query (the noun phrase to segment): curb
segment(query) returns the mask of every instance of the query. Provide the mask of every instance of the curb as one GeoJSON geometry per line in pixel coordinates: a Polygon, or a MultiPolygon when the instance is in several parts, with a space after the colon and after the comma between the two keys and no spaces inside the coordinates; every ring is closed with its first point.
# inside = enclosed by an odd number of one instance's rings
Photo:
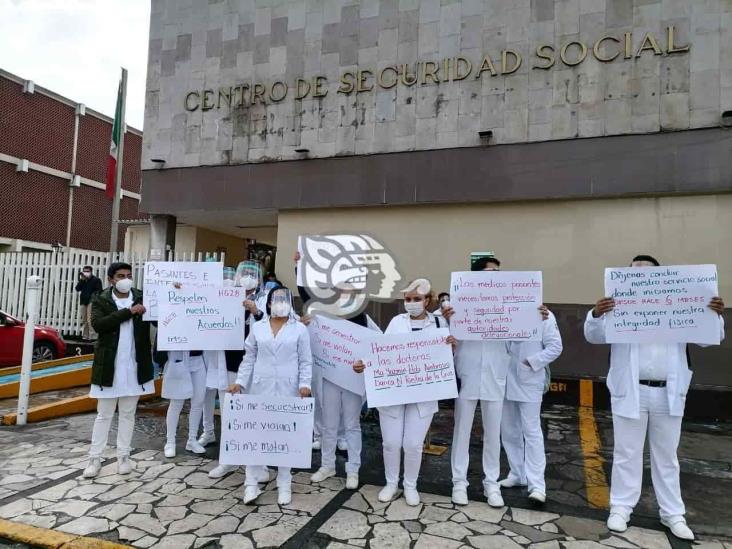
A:
{"type": "Polygon", "coordinates": [[[7,520],[0,518],[0,538],[45,549],[130,549],[131,546],[94,538],[65,533],[49,529],[41,528],[7,520]]]}

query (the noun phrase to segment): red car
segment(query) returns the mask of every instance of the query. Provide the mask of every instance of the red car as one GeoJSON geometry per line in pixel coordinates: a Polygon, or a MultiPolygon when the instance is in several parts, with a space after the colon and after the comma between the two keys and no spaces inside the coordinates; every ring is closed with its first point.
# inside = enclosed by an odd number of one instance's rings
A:
{"type": "MultiPolygon", "coordinates": [[[[0,310],[0,366],[18,366],[22,363],[23,342],[25,326],[24,322],[0,310]]],[[[36,326],[35,330],[33,352],[33,362],[45,361],[65,357],[67,346],[56,329],[46,326],[36,326]]]]}

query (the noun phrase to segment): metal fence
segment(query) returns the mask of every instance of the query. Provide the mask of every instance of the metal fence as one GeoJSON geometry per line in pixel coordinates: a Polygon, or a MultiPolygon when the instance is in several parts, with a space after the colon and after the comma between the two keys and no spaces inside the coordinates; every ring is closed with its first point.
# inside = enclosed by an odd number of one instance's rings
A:
{"type": "MultiPolygon", "coordinates": [[[[116,261],[124,261],[132,266],[134,279],[137,287],[141,287],[143,279],[143,266],[149,257],[135,254],[109,253],[70,248],[62,251],[46,252],[16,252],[0,253],[0,310],[17,318],[25,319],[25,305],[26,279],[33,274],[43,278],[40,307],[36,323],[53,327],[68,336],[77,336],[82,334],[82,325],[79,315],[79,294],[75,290],[79,275],[84,266],[91,266],[95,275],[101,279],[104,287],[108,287],[106,271],[109,264],[116,261]]],[[[224,262],[224,253],[179,253],[169,251],[167,261],[204,261],[210,258],[224,262]]]]}

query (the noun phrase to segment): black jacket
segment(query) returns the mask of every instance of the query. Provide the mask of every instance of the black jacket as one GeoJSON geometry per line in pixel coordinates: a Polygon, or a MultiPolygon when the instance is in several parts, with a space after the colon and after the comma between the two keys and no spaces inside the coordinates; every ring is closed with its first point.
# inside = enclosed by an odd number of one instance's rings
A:
{"type": "Polygon", "coordinates": [[[102,290],[102,281],[97,277],[93,275],[89,278],[80,280],[76,285],[75,290],[80,293],[79,302],[80,300],[80,305],[89,305],[94,295],[100,293],[102,290]]]}

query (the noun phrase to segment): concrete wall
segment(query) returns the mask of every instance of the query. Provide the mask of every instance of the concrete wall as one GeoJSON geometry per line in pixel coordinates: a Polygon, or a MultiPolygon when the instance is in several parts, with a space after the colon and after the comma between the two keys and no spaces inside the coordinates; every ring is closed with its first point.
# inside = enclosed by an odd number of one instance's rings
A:
{"type": "Polygon", "coordinates": [[[293,274],[283,266],[293,256],[298,234],[365,232],[377,238],[392,251],[405,279],[427,276],[438,291],[448,288],[450,271],[467,270],[470,251],[494,251],[506,270],[543,270],[546,303],[589,304],[603,296],[603,271],[606,266],[626,266],[634,256],[641,253],[652,254],[665,264],[717,263],[720,276],[720,294],[732,303],[732,259],[728,252],[732,247],[732,195],[699,196],[473,205],[343,209],[281,212],[279,216],[278,245],[278,272],[288,286],[294,285],[293,274]]]}
{"type": "MultiPolygon", "coordinates": [[[[181,3],[176,0],[152,0],[145,122],[143,168],[153,168],[150,158],[165,158],[167,167],[232,164],[298,158],[295,148],[307,148],[314,157],[471,146],[479,145],[478,130],[492,130],[494,143],[525,142],[717,126],[722,110],[732,109],[732,6],[728,0],[459,0],[389,0],[308,2],[293,0],[274,3],[254,0],[181,3]],[[473,72],[464,80],[397,86],[348,94],[338,93],[343,72],[368,69],[374,73],[366,83],[371,86],[380,70],[389,66],[414,70],[416,62],[454,60],[458,55],[472,61],[473,72]],[[231,108],[216,95],[220,87],[261,84],[266,97],[277,80],[292,87],[299,77],[308,80],[323,75],[325,96],[296,100],[293,89],[278,103],[247,105],[231,108]],[[621,55],[606,64],[596,59],[592,45],[607,34],[621,41],[620,45],[607,39],[598,51],[606,57],[622,49],[625,32],[632,33],[631,56],[621,55]],[[585,60],[573,67],[558,58],[562,46],[579,41],[589,49],[585,60]],[[213,89],[213,109],[188,111],[184,107],[187,92],[200,92],[213,89]],[[524,59],[518,71],[501,75],[501,51],[516,51],[524,59]],[[554,47],[555,64],[547,70],[533,68],[546,62],[536,56],[536,47],[545,44],[554,47]],[[676,45],[690,45],[690,51],[668,54],[666,28],[673,25],[676,45]],[[474,78],[483,56],[490,55],[498,75],[486,71],[474,78]],[[643,36],[653,32],[662,54],[657,56],[643,36]]],[[[569,63],[578,57],[579,44],[564,53],[569,63]]]]}
{"type": "Polygon", "coordinates": [[[197,227],[195,247],[195,252],[213,252],[219,250],[225,252],[225,261],[226,265],[235,266],[246,257],[246,243],[244,239],[234,236],[206,229],[201,227],[197,227]]]}

